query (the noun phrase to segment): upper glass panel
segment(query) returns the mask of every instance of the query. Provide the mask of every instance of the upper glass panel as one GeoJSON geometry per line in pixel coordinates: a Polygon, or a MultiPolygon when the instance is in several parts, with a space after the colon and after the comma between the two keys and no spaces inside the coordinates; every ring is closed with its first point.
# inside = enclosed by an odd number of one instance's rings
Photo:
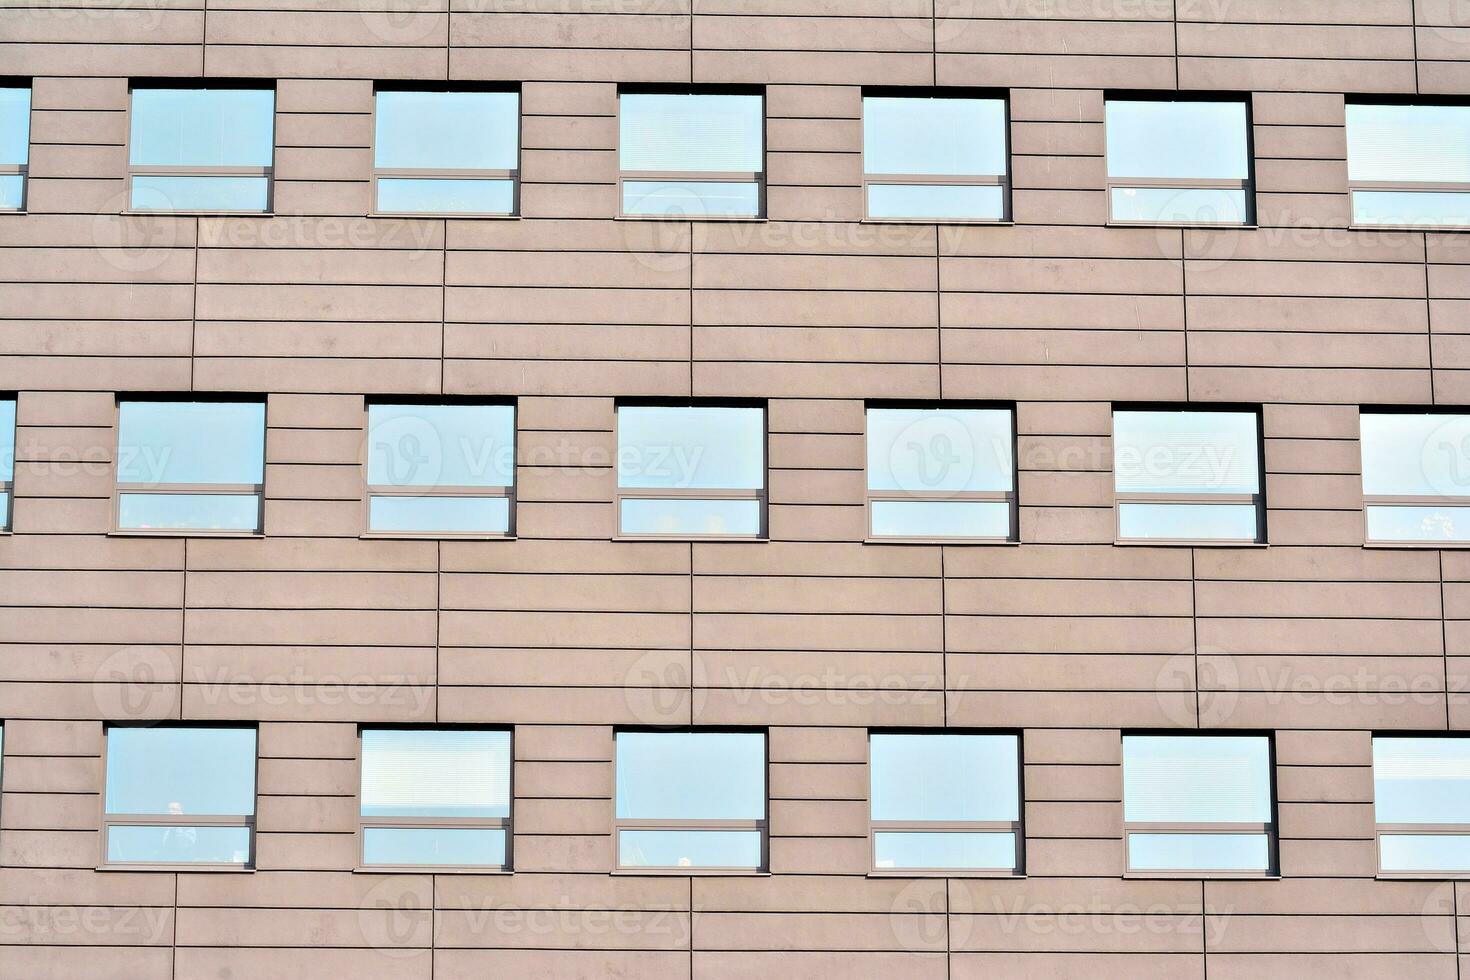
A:
{"type": "Polygon", "coordinates": [[[1246,104],[1242,101],[1165,101],[1108,99],[1106,106],[1106,145],[1108,176],[1114,179],[1249,179],[1249,147],[1246,104]]]}
{"type": "Polygon", "coordinates": [[[1379,824],[1470,824],[1470,739],[1421,737],[1375,737],[1373,741],[1375,817],[1379,824]]]}
{"type": "Polygon", "coordinates": [[[256,729],[252,728],[176,727],[118,727],[107,731],[106,812],[110,814],[245,816],[255,813],[256,729]]]}
{"type": "Polygon", "coordinates": [[[369,405],[367,479],[369,485],[414,487],[423,486],[508,487],[514,484],[515,408],[509,405],[412,405],[383,403],[369,405]]]}
{"type": "Polygon", "coordinates": [[[1124,818],[1127,822],[1154,823],[1268,823],[1273,819],[1269,740],[1263,736],[1128,736],[1123,738],[1124,818]]]}
{"type": "Polygon", "coordinates": [[[941,734],[900,734],[874,733],[870,738],[871,815],[874,821],[1002,822],[1019,820],[1019,742],[1015,735],[941,734]]]}
{"type": "Polygon", "coordinates": [[[1115,487],[1120,492],[1254,494],[1260,490],[1258,416],[1251,412],[1201,411],[1122,411],[1115,411],[1113,428],[1115,487]]]}
{"type": "Polygon", "coordinates": [[[617,411],[618,439],[618,485],[622,488],[757,490],[765,486],[765,413],[763,408],[691,406],[620,406],[617,411]]]}
{"type": "Polygon", "coordinates": [[[470,91],[442,92],[381,90],[376,93],[374,167],[391,169],[514,170],[518,168],[519,142],[519,93],[470,91]]]}
{"type": "Polygon", "coordinates": [[[616,737],[616,814],[619,819],[674,820],[761,820],[766,813],[766,762],[765,735],[757,733],[705,732],[619,732],[616,737]]]}
{"type": "Polygon", "coordinates": [[[30,87],[0,87],[0,165],[23,165],[28,163],[30,124],[31,92],[30,87]]]}
{"type": "Polygon", "coordinates": [[[510,811],[510,732],[501,731],[408,729],[364,729],[361,734],[362,760],[361,813],[365,816],[448,818],[506,818],[510,811]]]}
{"type": "Polygon", "coordinates": [[[761,95],[641,93],[624,92],[619,95],[619,158],[622,171],[757,173],[763,171],[763,99],[761,95]]]}
{"type": "Polygon", "coordinates": [[[1470,497],[1470,415],[1433,414],[1365,413],[1360,416],[1363,488],[1366,496],[1384,495],[1470,497]]]}
{"type": "Polygon", "coordinates": [[[1470,106],[1347,104],[1346,121],[1349,179],[1354,181],[1455,183],[1470,182],[1470,106]]]}
{"type": "Polygon", "coordinates": [[[15,454],[16,401],[12,398],[2,398],[0,402],[0,483],[13,482],[15,454]]]}
{"type": "Polygon", "coordinates": [[[895,174],[965,176],[1001,176],[1007,174],[1006,106],[1003,99],[924,97],[884,97],[868,96],[863,99],[864,170],[868,175],[895,174]]]}
{"type": "Polygon", "coordinates": [[[1014,488],[1013,415],[1010,409],[903,408],[868,408],[867,413],[867,469],[869,490],[907,492],[919,497],[967,491],[1009,491],[1014,488]]]}
{"type": "Polygon", "coordinates": [[[129,162],[137,166],[222,167],[270,167],[273,155],[274,90],[233,88],[201,89],[135,87],[132,93],[129,162]]]}
{"type": "Polygon", "coordinates": [[[257,485],[263,482],[265,424],[264,402],[125,401],[119,403],[119,430],[117,475],[118,483],[169,484],[236,484],[257,485]]]}

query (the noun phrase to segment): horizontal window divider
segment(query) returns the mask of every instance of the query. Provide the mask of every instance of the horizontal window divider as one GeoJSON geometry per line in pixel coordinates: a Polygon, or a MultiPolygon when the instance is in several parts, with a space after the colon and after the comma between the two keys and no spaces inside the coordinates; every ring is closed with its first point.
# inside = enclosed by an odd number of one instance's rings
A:
{"type": "Polygon", "coordinates": [[[994,832],[1019,833],[1023,830],[1020,820],[1012,821],[907,821],[873,820],[870,824],[873,831],[924,832],[994,832]]]}
{"type": "Polygon", "coordinates": [[[918,174],[885,174],[865,173],[863,179],[864,185],[877,184],[881,185],[894,184],[917,185],[974,186],[998,186],[1004,188],[1009,186],[1009,178],[1005,175],[940,175],[918,174]]]}
{"type": "Polygon", "coordinates": [[[663,830],[670,829],[700,831],[765,831],[768,822],[764,819],[701,820],[620,818],[614,821],[615,830],[663,830]]]}
{"type": "Polygon", "coordinates": [[[1470,823],[1452,824],[1376,824],[1376,831],[1380,835],[1466,836],[1470,836],[1470,823]]]}
{"type": "Polygon", "coordinates": [[[1124,822],[1124,833],[1191,834],[1221,834],[1262,833],[1270,835],[1274,833],[1274,825],[1266,822],[1206,822],[1190,823],[1168,822],[1124,822]]]}
{"type": "Polygon", "coordinates": [[[172,813],[154,814],[126,814],[106,813],[104,817],[104,826],[162,826],[166,825],[186,827],[212,826],[231,827],[253,827],[256,818],[251,815],[197,815],[172,813]]]}
{"type": "Polygon", "coordinates": [[[763,172],[680,171],[625,171],[619,171],[619,180],[648,181],[664,180],[682,182],[762,182],[765,176],[763,172]]]}
{"type": "Polygon", "coordinates": [[[514,498],[514,488],[510,486],[459,486],[443,485],[421,486],[395,485],[368,485],[367,491],[370,496],[441,497],[463,497],[514,498]]]}
{"type": "Polygon", "coordinates": [[[273,170],[270,166],[212,166],[208,165],[192,166],[170,165],[131,165],[127,168],[130,175],[189,176],[209,177],[214,176],[242,176],[271,177],[273,170]]]}
{"type": "Polygon", "coordinates": [[[939,491],[927,493],[901,491],[890,491],[868,490],[868,499],[875,501],[910,501],[919,502],[974,501],[1011,502],[1017,499],[1016,491],[939,491]]]}
{"type": "Polygon", "coordinates": [[[732,489],[654,488],[619,488],[616,492],[616,498],[643,499],[674,499],[678,498],[699,499],[762,500],[767,496],[765,490],[745,489],[732,489]]]}
{"type": "Polygon", "coordinates": [[[1445,506],[1470,507],[1470,494],[1463,496],[1425,495],[1365,495],[1364,504],[1372,506],[1445,506]]]}
{"type": "Polygon", "coordinates": [[[1470,182],[1401,181],[1369,181],[1349,180],[1348,185],[1350,191],[1357,190],[1436,193],[1452,193],[1459,192],[1470,193],[1470,182]]]}
{"type": "Polygon", "coordinates": [[[1135,178],[1109,177],[1107,181],[1107,189],[1178,189],[1182,190],[1197,189],[1250,189],[1252,181],[1246,178],[1135,178]]]}
{"type": "Polygon", "coordinates": [[[436,179],[465,179],[512,180],[519,178],[519,169],[459,169],[437,168],[374,168],[373,177],[436,179]]]}
{"type": "Polygon", "coordinates": [[[359,818],[362,828],[414,829],[459,828],[490,829],[509,829],[510,821],[508,817],[411,817],[365,816],[359,818]]]}
{"type": "Polygon", "coordinates": [[[201,484],[169,483],[117,483],[116,494],[173,494],[192,495],[199,494],[244,495],[263,493],[263,484],[219,484],[215,483],[201,484]]]}
{"type": "Polygon", "coordinates": [[[19,174],[20,175],[26,175],[28,171],[28,164],[10,164],[0,163],[0,174],[11,175],[19,174]]]}
{"type": "Polygon", "coordinates": [[[1214,493],[1206,491],[1189,493],[1162,493],[1127,491],[1116,491],[1115,495],[1118,503],[1177,503],[1231,505],[1253,504],[1260,505],[1263,501],[1262,494],[1214,493]]]}

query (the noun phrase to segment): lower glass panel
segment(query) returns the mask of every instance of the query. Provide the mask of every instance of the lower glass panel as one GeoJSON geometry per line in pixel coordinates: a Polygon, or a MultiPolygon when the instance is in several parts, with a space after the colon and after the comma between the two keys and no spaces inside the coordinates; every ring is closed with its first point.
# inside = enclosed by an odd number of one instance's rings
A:
{"type": "Polygon", "coordinates": [[[1185,188],[1113,187],[1112,192],[1112,220],[1153,223],[1221,224],[1237,225],[1246,224],[1248,217],[1245,190],[1228,188],[1185,188]]]}
{"type": "Polygon", "coordinates": [[[130,208],[134,210],[159,211],[240,211],[265,212],[268,208],[269,178],[262,176],[195,176],[133,175],[130,208]]]}
{"type": "Polygon", "coordinates": [[[1470,227],[1470,192],[1414,191],[1384,191],[1356,190],[1352,193],[1354,224],[1400,225],[1430,227],[1470,227]]]}
{"type": "Polygon", "coordinates": [[[119,494],[119,528],[129,530],[209,530],[254,532],[259,530],[260,516],[260,500],[257,495],[165,493],[124,493],[119,494]]]}
{"type": "Polygon", "coordinates": [[[1188,833],[1129,833],[1129,869],[1148,871],[1267,871],[1271,868],[1269,838],[1265,833],[1214,834],[1188,833]]]}
{"type": "Polygon", "coordinates": [[[619,528],[620,534],[683,535],[759,535],[761,528],[760,501],[753,499],[625,498],[621,501],[619,528]]]}
{"type": "Polygon", "coordinates": [[[381,212],[511,214],[514,210],[514,181],[507,179],[447,178],[396,178],[380,177],[377,181],[377,210],[381,212]]]}
{"type": "Polygon", "coordinates": [[[0,210],[16,210],[22,208],[24,204],[24,175],[18,174],[0,174],[0,210]]]}
{"type": "Polygon", "coordinates": [[[509,528],[510,506],[509,497],[490,497],[408,496],[372,496],[369,506],[370,530],[384,532],[463,533],[476,534],[508,533],[509,528]]]}
{"type": "Polygon", "coordinates": [[[1124,539],[1200,540],[1227,540],[1253,542],[1257,540],[1257,507],[1252,504],[1127,503],[1119,503],[1119,536],[1124,539]]]}
{"type": "Polygon", "coordinates": [[[364,827],[363,859],[364,865],[505,866],[506,831],[500,828],[464,828],[458,827],[416,828],[364,827]]]}
{"type": "Polygon", "coordinates": [[[936,538],[945,537],[1009,538],[1011,534],[1011,508],[1008,502],[963,500],[933,501],[873,500],[871,504],[872,537],[936,538]]]}
{"type": "Polygon", "coordinates": [[[1002,220],[1005,216],[1005,197],[1003,188],[999,185],[903,184],[868,184],[868,216],[875,219],[1002,220]]]}
{"type": "Polygon", "coordinates": [[[760,831],[678,830],[619,830],[619,865],[625,867],[676,868],[723,868],[760,869],[761,863],[762,835],[760,831]]]}
{"type": "Polygon", "coordinates": [[[760,215],[760,184],[753,182],[680,182],[624,180],[623,185],[623,214],[640,215],[677,217],[683,216],[756,217],[760,215]]]}
{"type": "Polygon", "coordinates": [[[248,865],[250,861],[251,832],[246,826],[120,825],[109,827],[107,833],[107,861],[112,862],[155,863],[218,863],[248,865]]]}
{"type": "Polygon", "coordinates": [[[903,869],[924,870],[947,869],[1014,870],[1017,857],[1016,834],[1008,832],[970,832],[874,831],[875,868],[880,869],[903,869]]]}
{"type": "Polygon", "coordinates": [[[1367,536],[1370,541],[1395,541],[1470,542],[1470,507],[1440,506],[1396,506],[1368,505],[1366,509],[1367,521],[1367,536]]]}
{"type": "Polygon", "coordinates": [[[1434,835],[1390,834],[1380,836],[1381,869],[1387,872],[1453,872],[1470,871],[1470,835],[1434,835]]]}

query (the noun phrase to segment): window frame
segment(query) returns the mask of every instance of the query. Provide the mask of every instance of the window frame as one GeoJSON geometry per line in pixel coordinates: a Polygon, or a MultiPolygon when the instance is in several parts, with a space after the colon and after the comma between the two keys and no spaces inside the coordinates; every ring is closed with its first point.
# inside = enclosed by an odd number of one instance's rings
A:
{"type": "MultiPolygon", "coordinates": [[[[1375,788],[1373,803],[1375,809],[1374,830],[1375,878],[1386,880],[1415,881],[1431,880],[1440,881],[1470,881],[1470,868],[1458,870],[1433,870],[1399,871],[1384,869],[1382,845],[1384,836],[1447,836],[1470,837],[1470,819],[1459,824],[1426,823],[1390,824],[1378,822],[1376,811],[1378,799],[1375,788]]],[[[1450,730],[1384,731],[1373,730],[1370,736],[1370,757],[1376,739],[1463,739],[1470,743],[1470,733],[1450,730]]],[[[1373,771],[1376,783],[1376,766],[1373,771]]]]}
{"type": "MultiPolygon", "coordinates": [[[[1369,507],[1451,507],[1459,509],[1470,509],[1470,494],[1461,497],[1437,495],[1369,495],[1364,491],[1362,497],[1363,546],[1367,548],[1396,550],[1470,550],[1470,540],[1458,541],[1450,540],[1373,538],[1370,533],[1369,507]]],[[[1364,472],[1363,459],[1362,420],[1365,415],[1414,415],[1470,418],[1470,408],[1461,408],[1454,405],[1432,406],[1427,409],[1415,406],[1393,405],[1361,405],[1359,409],[1358,443],[1359,447],[1358,459],[1360,464],[1359,489],[1363,491],[1364,472]]],[[[1470,183],[1465,189],[1470,192],[1470,183]]]]}
{"type": "Polygon", "coordinates": [[[1263,406],[1226,403],[1141,403],[1115,402],[1110,405],[1108,438],[1111,446],[1110,472],[1112,483],[1114,545],[1120,546],[1191,547],[1208,548],[1264,548],[1269,546],[1267,514],[1264,415],[1263,406]],[[1116,414],[1120,412],[1167,412],[1209,414],[1251,413],[1255,415],[1258,488],[1256,494],[1194,493],[1158,493],[1117,490],[1117,457],[1116,414]],[[1123,537],[1121,523],[1122,505],[1128,503],[1230,505],[1253,504],[1256,509],[1256,535],[1254,539],[1234,538],[1169,538],[1123,537]]]}
{"type": "MultiPolygon", "coordinates": [[[[1427,225],[1399,223],[1359,222],[1356,217],[1356,191],[1386,191],[1408,193],[1470,193],[1470,182],[1372,181],[1357,181],[1348,176],[1349,230],[1406,230],[1424,233],[1449,233],[1470,231],[1470,223],[1460,224],[1427,225]]],[[[1347,108],[1353,105],[1363,105],[1385,107],[1430,107],[1470,109],[1470,95],[1410,95],[1406,96],[1345,94],[1343,120],[1345,139],[1347,130],[1347,108]]]]}
{"type": "Polygon", "coordinates": [[[274,176],[278,134],[279,94],[276,79],[202,78],[129,78],[126,105],[123,115],[126,163],[123,214],[195,216],[269,217],[275,214],[275,180],[274,176]],[[269,90],[272,94],[271,165],[265,167],[243,166],[137,165],[130,162],[133,143],[132,121],[134,110],[134,93],[140,87],[146,89],[206,90],[269,90]],[[264,177],[266,183],[265,202],[262,209],[256,210],[186,208],[177,210],[134,207],[133,190],[135,176],[219,177],[230,176],[264,177]]]}
{"type": "Polygon", "coordinates": [[[612,794],[611,873],[620,876],[675,877],[764,877],[770,875],[770,829],[771,775],[770,728],[731,726],[662,726],[614,726],[612,734],[611,773],[612,794]],[[666,735],[697,734],[760,734],[763,741],[763,817],[755,820],[702,820],[619,818],[617,809],[618,735],[625,732],[666,735]],[[677,866],[623,865],[621,861],[621,833],[625,830],[753,831],[760,835],[760,864],[755,868],[732,866],[677,866]]]}
{"type": "Polygon", "coordinates": [[[1105,192],[1107,201],[1107,225],[1121,227],[1166,228],[1216,230],[1225,229],[1256,229],[1259,221],[1256,197],[1256,172],[1253,101],[1252,92],[1227,91],[1107,90],[1103,92],[1103,132],[1105,192]],[[1247,175],[1244,179],[1222,178],[1114,178],[1110,172],[1107,155],[1107,105],[1115,102],[1242,103],[1245,111],[1245,142],[1247,175]],[[1114,216],[1114,189],[1138,189],[1213,190],[1226,189],[1244,191],[1244,219],[1240,222],[1215,222],[1123,219],[1114,216]]]}
{"type": "Polygon", "coordinates": [[[862,223],[1001,226],[1013,224],[1012,187],[1013,144],[1010,93],[1008,89],[931,86],[865,86],[860,92],[859,137],[860,156],[865,155],[867,124],[866,98],[983,100],[997,100],[1002,103],[1004,118],[1003,133],[1006,173],[998,175],[948,175],[868,173],[865,161],[862,165],[862,223]],[[939,185],[969,187],[1001,187],[1002,216],[998,218],[941,217],[937,218],[893,217],[875,217],[869,211],[869,186],[874,185],[939,185]]]}
{"type": "Polygon", "coordinates": [[[192,872],[225,873],[255,873],[258,859],[257,820],[260,796],[260,728],[258,722],[242,722],[171,720],[167,722],[104,722],[100,757],[102,784],[98,795],[100,851],[97,871],[192,872]],[[110,814],[107,809],[107,779],[111,731],[125,728],[211,728],[252,730],[255,734],[254,744],[253,807],[256,812],[246,815],[134,814],[110,814]],[[249,830],[249,858],[245,863],[223,862],[125,862],[109,860],[109,830],[115,826],[245,827],[249,830]]]}
{"type": "Polygon", "coordinates": [[[768,220],[769,103],[765,85],[718,84],[696,84],[626,83],[617,85],[613,128],[617,136],[616,220],[700,222],[763,222],[768,220]],[[624,94],[645,95],[724,95],[757,96],[761,99],[761,170],[753,172],[731,171],[625,171],[621,165],[622,144],[621,137],[622,98],[624,94]],[[753,183],[756,187],[756,213],[751,215],[681,215],[628,213],[625,209],[624,181],[661,181],[696,184],[721,183],[753,183]]]}
{"type": "Polygon", "coordinates": [[[867,774],[867,826],[869,865],[867,876],[873,878],[981,878],[1022,879],[1026,877],[1025,778],[1024,733],[1018,729],[902,728],[869,728],[866,734],[864,763],[867,774]],[[873,818],[873,780],[872,739],[873,735],[952,735],[1005,736],[1014,737],[1017,760],[1017,821],[880,821],[873,818]],[[1016,846],[1015,863],[1012,868],[879,868],[877,862],[877,832],[1005,832],[1014,834],[1016,846]]]}
{"type": "Polygon", "coordinates": [[[29,155],[34,129],[35,100],[34,95],[34,77],[0,76],[0,87],[9,88],[25,88],[28,92],[27,119],[27,143],[26,162],[19,164],[0,163],[0,175],[7,176],[19,175],[21,179],[21,194],[19,206],[14,208],[0,208],[0,214],[24,214],[28,212],[30,183],[29,178],[29,155]]]}
{"type": "Polygon", "coordinates": [[[371,204],[369,216],[471,219],[519,219],[521,215],[521,177],[524,146],[524,103],[521,83],[500,84],[468,81],[443,82],[377,81],[373,88],[372,128],[369,140],[371,167],[371,204]],[[516,127],[516,167],[512,169],[386,168],[377,166],[377,148],[378,95],[383,92],[436,93],[490,93],[515,94],[517,98],[516,127]],[[512,191],[511,210],[507,212],[457,211],[392,211],[379,208],[379,177],[432,180],[447,179],[510,180],[512,191]]]}

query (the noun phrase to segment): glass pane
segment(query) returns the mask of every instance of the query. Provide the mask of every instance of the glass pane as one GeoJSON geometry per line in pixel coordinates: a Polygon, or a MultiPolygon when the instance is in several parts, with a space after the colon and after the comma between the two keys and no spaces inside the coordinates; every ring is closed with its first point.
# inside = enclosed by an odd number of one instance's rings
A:
{"type": "Polygon", "coordinates": [[[1249,175],[1246,103],[1241,102],[1110,100],[1106,104],[1107,164],[1110,178],[1246,179],[1249,175]]]}
{"type": "Polygon", "coordinates": [[[109,827],[107,833],[107,861],[112,862],[177,863],[200,862],[237,864],[244,865],[250,862],[250,829],[245,827],[159,825],[125,825],[109,827]]]}
{"type": "Polygon", "coordinates": [[[1266,871],[1270,869],[1270,850],[1268,837],[1264,834],[1175,834],[1131,833],[1129,837],[1129,866],[1134,870],[1266,871]]]}
{"type": "Polygon", "coordinates": [[[1116,188],[1112,190],[1112,220],[1119,221],[1157,222],[1196,224],[1244,224],[1248,220],[1245,189],[1213,188],[1116,188]]]}
{"type": "Polygon", "coordinates": [[[1419,737],[1374,737],[1373,744],[1375,818],[1379,824],[1470,824],[1470,739],[1419,737]]]}
{"type": "Polygon", "coordinates": [[[760,184],[748,182],[678,182],[625,180],[623,184],[623,214],[628,215],[641,215],[678,217],[722,216],[752,217],[760,215],[760,184]]]}
{"type": "Polygon", "coordinates": [[[1364,495],[1404,495],[1470,497],[1470,415],[1432,414],[1363,414],[1359,417],[1364,495]]]}
{"type": "Polygon", "coordinates": [[[997,176],[1007,174],[1007,145],[1005,101],[994,99],[885,97],[864,97],[863,104],[864,169],[867,174],[992,175],[997,176]]]}
{"type": "Polygon", "coordinates": [[[870,738],[871,812],[875,821],[1011,821],[1019,819],[1019,743],[1015,735],[929,734],[874,734],[870,738]]]}
{"type": "Polygon", "coordinates": [[[1199,541],[1232,540],[1253,542],[1259,538],[1258,511],[1254,504],[1150,504],[1120,503],[1119,508],[1119,535],[1121,539],[1149,539],[1199,541]]]}
{"type": "Polygon", "coordinates": [[[874,835],[875,867],[879,869],[1014,869],[1017,861],[1016,835],[1012,833],[974,832],[910,832],[876,831],[874,835]]]}
{"type": "Polygon", "coordinates": [[[759,535],[761,531],[761,510],[759,501],[753,499],[625,498],[621,502],[619,521],[619,534],[690,535],[759,535]]]}
{"type": "Polygon", "coordinates": [[[507,405],[425,405],[375,404],[369,406],[368,484],[402,486],[466,486],[507,487],[514,484],[515,407],[507,405]]]}
{"type": "Polygon", "coordinates": [[[622,406],[617,409],[618,443],[618,486],[624,488],[735,489],[762,489],[765,481],[765,414],[762,408],[622,406]]]}
{"type": "Polygon", "coordinates": [[[710,732],[698,733],[664,732],[618,732],[616,738],[616,812],[619,819],[674,819],[697,820],[764,819],[766,809],[765,736],[759,733],[710,732]]]}
{"type": "Polygon", "coordinates": [[[392,178],[380,177],[377,182],[377,210],[381,212],[425,213],[459,213],[510,214],[515,211],[513,180],[485,179],[414,178],[392,178]]]}
{"type": "Polygon", "coordinates": [[[363,830],[364,865],[499,866],[505,866],[506,831],[494,828],[396,828],[368,827],[363,830]]]}
{"type": "Polygon", "coordinates": [[[248,176],[181,176],[133,175],[130,209],[144,211],[265,211],[268,207],[268,178],[248,176]]]}
{"type": "Polygon", "coordinates": [[[621,830],[619,834],[619,863],[621,867],[694,868],[759,868],[761,864],[761,833],[756,831],[621,830]]]}
{"type": "Polygon", "coordinates": [[[0,164],[21,165],[28,163],[30,126],[31,91],[29,87],[0,87],[0,164]]]}
{"type": "Polygon", "coordinates": [[[621,93],[619,99],[619,134],[620,168],[624,171],[661,171],[758,172],[763,171],[763,98],[758,95],[621,93]]]}
{"type": "Polygon", "coordinates": [[[880,491],[905,491],[928,496],[956,491],[1008,491],[1014,488],[1012,413],[1009,409],[889,409],[871,408],[867,410],[867,449],[868,489],[880,491]]]}
{"type": "Polygon", "coordinates": [[[1123,740],[1124,792],[1124,819],[1130,822],[1177,823],[1234,822],[1266,823],[1272,821],[1272,806],[1269,739],[1261,736],[1125,736],[1123,740]]]}
{"type": "Polygon", "coordinates": [[[509,817],[510,733],[502,731],[366,729],[361,732],[362,754],[362,812],[363,816],[462,817],[509,817]]]}
{"type": "Polygon", "coordinates": [[[1390,872],[1407,872],[1470,871],[1470,835],[1408,835],[1393,834],[1380,836],[1380,857],[1382,870],[1390,872]]]}
{"type": "Polygon", "coordinates": [[[1371,505],[1366,508],[1367,536],[1369,541],[1446,542],[1470,542],[1470,507],[1398,506],[1371,505]]]}
{"type": "Polygon", "coordinates": [[[963,537],[1008,539],[1013,534],[1010,503],[1002,501],[920,501],[876,500],[871,502],[872,536],[916,538],[963,537]]]}
{"type": "Polygon", "coordinates": [[[1259,448],[1257,414],[1248,412],[1160,411],[1115,411],[1113,417],[1115,487],[1120,492],[1253,494],[1259,492],[1259,448]]]}
{"type": "Polygon", "coordinates": [[[1453,182],[1470,181],[1470,107],[1347,104],[1346,116],[1349,179],[1356,181],[1404,181],[1453,182]]]}
{"type": "Polygon", "coordinates": [[[16,412],[16,402],[12,399],[0,399],[0,482],[12,482],[14,475],[16,412]]]}
{"type": "Polygon", "coordinates": [[[0,528],[10,529],[11,525],[11,495],[7,492],[0,491],[0,528]]]}
{"type": "Polygon", "coordinates": [[[1005,216],[1005,197],[1003,189],[997,185],[975,186],[953,185],[890,185],[868,184],[868,217],[887,219],[1003,220],[1005,216]]]}
{"type": "Polygon", "coordinates": [[[1464,228],[1470,226],[1470,193],[1415,191],[1379,191],[1353,190],[1353,222],[1364,225],[1397,225],[1464,228]]]}
{"type": "Polygon", "coordinates": [[[261,506],[259,495],[162,493],[125,493],[119,495],[118,528],[132,530],[160,530],[183,529],[229,531],[258,531],[261,520],[261,506]]]}
{"type": "Polygon", "coordinates": [[[508,497],[372,496],[369,506],[370,530],[381,532],[460,533],[469,534],[503,534],[509,531],[510,502],[508,497]]]}
{"type": "Polygon", "coordinates": [[[255,728],[170,727],[117,727],[107,731],[106,813],[114,814],[252,815],[255,809],[256,733],[255,728]]]}
{"type": "Polygon", "coordinates": [[[118,483],[257,484],[263,481],[265,421],[265,404],[261,402],[122,401],[119,406],[118,483]]]}
{"type": "Polygon", "coordinates": [[[17,174],[0,174],[0,209],[13,210],[20,209],[24,204],[24,177],[17,174]]]}
{"type": "Polygon", "coordinates": [[[375,141],[375,167],[404,169],[511,170],[518,169],[519,135],[519,95],[515,92],[432,92],[382,91],[376,92],[375,141]]]}
{"type": "Polygon", "coordinates": [[[217,89],[135,88],[132,93],[130,151],[129,160],[132,165],[157,166],[231,166],[268,167],[272,164],[274,96],[273,89],[217,89]]]}

